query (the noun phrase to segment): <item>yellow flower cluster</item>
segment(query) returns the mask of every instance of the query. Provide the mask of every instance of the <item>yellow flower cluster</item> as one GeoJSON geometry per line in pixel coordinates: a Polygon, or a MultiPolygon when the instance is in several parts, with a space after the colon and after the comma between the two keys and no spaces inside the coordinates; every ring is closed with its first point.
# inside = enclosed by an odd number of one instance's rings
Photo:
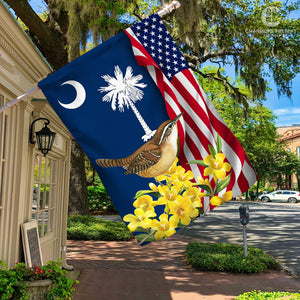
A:
{"type": "Polygon", "coordinates": [[[185,171],[184,167],[178,166],[177,158],[166,174],[156,177],[157,184],[149,183],[150,190],[145,190],[137,192],[133,206],[135,207],[134,214],[128,214],[124,216],[123,220],[129,223],[128,226],[131,231],[142,232],[141,236],[137,237],[141,242],[148,241],[153,234],[156,241],[167,237],[175,233],[177,228],[188,225],[195,218],[199,215],[202,205],[201,198],[205,196],[210,198],[210,203],[216,206],[221,205],[232,198],[232,191],[223,192],[230,182],[231,176],[231,165],[225,161],[226,157],[221,151],[221,140],[219,136],[217,138],[217,151],[210,145],[208,145],[210,154],[202,160],[191,161],[190,164],[194,163],[199,164],[205,167],[203,174],[207,178],[197,177],[197,184],[191,181],[194,177],[193,171],[185,171]],[[205,192],[200,192],[199,188],[205,192]],[[158,200],[153,200],[154,196],[158,200]]]}
{"type": "Polygon", "coordinates": [[[129,222],[128,226],[131,231],[141,228],[145,230],[149,233],[155,234],[155,239],[158,240],[170,236],[176,232],[176,228],[190,224],[191,220],[197,217],[200,214],[198,208],[202,207],[201,199],[205,194],[200,192],[198,188],[193,186],[193,182],[189,181],[195,177],[191,171],[186,171],[181,166],[177,166],[178,160],[177,158],[166,174],[156,178],[159,184],[150,183],[149,186],[151,190],[147,190],[143,195],[137,197],[133,204],[135,208],[134,214],[125,215],[123,219],[125,222],[129,222]],[[163,206],[163,213],[156,219],[157,215],[155,209],[156,206],[163,206]],[[151,195],[155,195],[158,200],[154,201],[151,195]]]}
{"type": "Polygon", "coordinates": [[[200,183],[205,185],[213,192],[208,196],[211,196],[210,203],[216,206],[220,205],[232,199],[232,191],[228,191],[224,193],[222,197],[215,195],[227,186],[230,181],[226,182],[226,175],[231,169],[231,165],[223,160],[227,157],[222,153],[217,153],[215,154],[206,156],[203,161],[206,166],[207,166],[204,170],[204,176],[212,175],[214,179],[216,186],[220,182],[225,182],[220,190],[213,190],[210,183],[208,179],[198,178],[197,179],[200,183]]]}

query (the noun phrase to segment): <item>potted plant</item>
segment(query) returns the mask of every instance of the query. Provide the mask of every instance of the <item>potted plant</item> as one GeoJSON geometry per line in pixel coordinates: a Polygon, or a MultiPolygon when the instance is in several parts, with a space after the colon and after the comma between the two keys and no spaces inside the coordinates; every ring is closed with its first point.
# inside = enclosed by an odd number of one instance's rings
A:
{"type": "Polygon", "coordinates": [[[38,266],[28,267],[23,263],[17,263],[14,269],[8,269],[4,262],[0,262],[0,299],[28,299],[32,300],[39,299],[45,299],[49,300],[54,299],[70,299],[74,289],[73,287],[74,281],[67,276],[67,271],[62,269],[61,264],[50,260],[45,266],[38,266]]]}

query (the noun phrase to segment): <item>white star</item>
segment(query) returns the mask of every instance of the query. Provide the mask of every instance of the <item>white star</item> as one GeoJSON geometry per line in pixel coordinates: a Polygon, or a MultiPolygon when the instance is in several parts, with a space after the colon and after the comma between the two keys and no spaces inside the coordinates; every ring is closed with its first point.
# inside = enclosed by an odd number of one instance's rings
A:
{"type": "Polygon", "coordinates": [[[162,44],[162,42],[159,41],[158,44],[160,47],[162,44]]]}
{"type": "Polygon", "coordinates": [[[162,35],[158,35],[158,38],[161,39],[162,39],[162,35]]]}
{"type": "Polygon", "coordinates": [[[161,27],[158,28],[159,31],[163,31],[163,28],[161,27]]]}
{"type": "Polygon", "coordinates": [[[162,49],[160,48],[158,48],[158,52],[161,53],[162,51],[162,49]]]}
{"type": "Polygon", "coordinates": [[[169,73],[167,75],[170,79],[172,75],[173,74],[169,73]]]}
{"type": "Polygon", "coordinates": [[[148,43],[143,43],[144,47],[147,47],[148,45],[148,43]]]}
{"type": "Polygon", "coordinates": [[[152,30],[150,34],[153,36],[155,35],[155,32],[153,31],[152,30]]]}
{"type": "Polygon", "coordinates": [[[155,43],[155,41],[152,37],[151,42],[154,43],[155,43]]]}
{"type": "Polygon", "coordinates": [[[185,63],[182,63],[181,66],[184,67],[186,66],[185,63]]]}
{"type": "Polygon", "coordinates": [[[153,57],[155,57],[156,56],[154,52],[152,52],[151,55],[153,57]]]}
{"type": "Polygon", "coordinates": [[[144,34],[143,39],[147,40],[147,36],[145,35],[144,34]]]}
{"type": "Polygon", "coordinates": [[[166,67],[169,71],[171,68],[168,64],[166,67]]]}
{"type": "Polygon", "coordinates": [[[175,66],[176,65],[179,63],[176,61],[173,62],[175,66]]]}
{"type": "Polygon", "coordinates": [[[174,53],[172,56],[175,58],[177,58],[177,54],[174,53]]]}
{"type": "Polygon", "coordinates": [[[158,59],[161,60],[164,58],[161,56],[159,56],[158,59]]]}
{"type": "Polygon", "coordinates": [[[166,56],[170,55],[170,52],[168,51],[166,51],[165,55],[166,53],[166,56]]]}
{"type": "Polygon", "coordinates": [[[170,62],[170,59],[168,58],[167,57],[166,62],[170,62]]]}
{"type": "Polygon", "coordinates": [[[176,67],[174,69],[175,72],[178,72],[179,69],[176,67]]]}
{"type": "Polygon", "coordinates": [[[149,23],[148,22],[147,20],[145,23],[145,24],[147,27],[149,23]]]}
{"type": "Polygon", "coordinates": [[[164,65],[163,64],[163,63],[159,63],[159,65],[162,69],[164,65]]]}

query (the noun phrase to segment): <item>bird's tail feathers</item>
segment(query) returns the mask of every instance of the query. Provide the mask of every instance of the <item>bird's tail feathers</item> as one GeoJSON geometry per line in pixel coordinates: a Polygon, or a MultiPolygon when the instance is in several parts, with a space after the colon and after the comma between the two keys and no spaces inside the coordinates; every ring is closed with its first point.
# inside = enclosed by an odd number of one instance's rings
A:
{"type": "Polygon", "coordinates": [[[120,159],[97,159],[96,162],[99,166],[104,167],[124,167],[128,166],[128,163],[127,158],[122,158],[120,159]]]}

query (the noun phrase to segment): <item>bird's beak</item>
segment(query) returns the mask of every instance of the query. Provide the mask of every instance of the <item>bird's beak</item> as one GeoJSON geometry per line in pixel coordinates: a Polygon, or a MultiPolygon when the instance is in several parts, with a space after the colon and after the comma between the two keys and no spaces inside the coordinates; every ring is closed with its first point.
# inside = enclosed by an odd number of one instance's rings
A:
{"type": "Polygon", "coordinates": [[[174,121],[176,124],[179,119],[183,114],[184,113],[180,113],[174,120],[174,121]]]}

